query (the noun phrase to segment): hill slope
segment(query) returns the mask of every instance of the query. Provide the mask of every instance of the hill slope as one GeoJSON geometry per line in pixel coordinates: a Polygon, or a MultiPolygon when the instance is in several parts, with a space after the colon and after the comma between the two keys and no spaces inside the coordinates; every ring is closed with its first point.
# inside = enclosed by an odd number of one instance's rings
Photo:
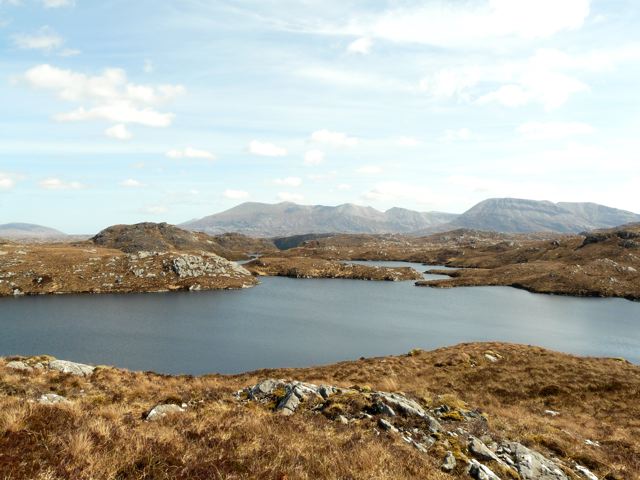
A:
{"type": "Polygon", "coordinates": [[[39,240],[62,239],[68,236],[66,234],[58,230],[40,225],[27,223],[9,223],[0,225],[0,238],[3,238],[11,240],[26,240],[28,239],[39,240]]]}

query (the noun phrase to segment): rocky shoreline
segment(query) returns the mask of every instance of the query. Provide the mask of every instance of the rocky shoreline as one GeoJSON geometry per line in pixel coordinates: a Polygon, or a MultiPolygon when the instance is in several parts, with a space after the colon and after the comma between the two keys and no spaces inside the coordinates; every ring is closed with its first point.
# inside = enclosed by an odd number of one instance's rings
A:
{"type": "Polygon", "coordinates": [[[622,360],[576,357],[529,346],[495,343],[473,343],[430,351],[414,350],[405,355],[369,359],[311,368],[266,370],[230,376],[173,376],[80,364],[45,356],[0,358],[0,471],[9,478],[53,479],[132,478],[183,479],[236,478],[400,478],[502,480],[631,480],[640,478],[640,444],[638,440],[640,407],[635,400],[640,389],[640,368],[622,360]]]}

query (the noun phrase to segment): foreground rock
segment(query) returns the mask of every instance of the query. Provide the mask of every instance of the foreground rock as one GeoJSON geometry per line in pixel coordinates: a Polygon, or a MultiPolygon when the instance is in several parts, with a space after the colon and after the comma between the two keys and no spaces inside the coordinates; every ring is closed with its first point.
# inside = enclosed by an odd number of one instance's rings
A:
{"type": "MultiPolygon", "coordinates": [[[[539,453],[516,442],[493,440],[487,436],[495,450],[469,432],[481,429],[486,430],[486,418],[475,411],[461,409],[453,410],[448,405],[440,405],[430,410],[417,401],[397,392],[392,393],[354,387],[348,388],[277,379],[266,379],[235,394],[240,401],[257,402],[285,416],[290,416],[299,411],[320,414],[346,425],[356,422],[369,428],[377,428],[399,437],[422,453],[440,455],[443,450],[447,452],[441,460],[443,471],[453,472],[457,464],[457,457],[448,449],[452,445],[450,439],[455,439],[455,444],[464,448],[458,454],[458,458],[467,465],[467,474],[477,480],[501,480],[495,471],[506,472],[512,478],[523,480],[570,480],[561,468],[569,469],[568,465],[560,465],[539,453]]],[[[579,467],[575,471],[583,473],[579,467]]]]}
{"type": "Polygon", "coordinates": [[[353,264],[347,264],[335,261],[314,258],[300,257],[263,257],[245,264],[246,268],[256,275],[269,276],[281,276],[297,278],[334,278],[370,280],[396,281],[421,279],[422,275],[411,267],[384,267],[353,264]]]}

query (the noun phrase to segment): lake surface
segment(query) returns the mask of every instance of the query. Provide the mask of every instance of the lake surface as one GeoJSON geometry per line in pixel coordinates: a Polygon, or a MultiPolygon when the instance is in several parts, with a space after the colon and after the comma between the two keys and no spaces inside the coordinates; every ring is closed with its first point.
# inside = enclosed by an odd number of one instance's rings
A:
{"type": "MultiPolygon", "coordinates": [[[[578,298],[535,294],[506,287],[479,287],[439,289],[413,287],[413,282],[373,282],[353,280],[262,278],[262,284],[254,288],[237,291],[188,292],[153,294],[40,296],[0,299],[0,355],[48,353],[59,358],[97,364],[109,364],[136,370],[198,374],[214,372],[231,373],[270,367],[292,367],[322,364],[348,359],[404,353],[413,348],[429,349],[471,341],[505,341],[538,345],[571,353],[625,358],[640,364],[640,303],[619,299],[578,298]]],[[[366,262],[370,264],[410,266],[422,271],[433,267],[395,262],[366,262]]]]}

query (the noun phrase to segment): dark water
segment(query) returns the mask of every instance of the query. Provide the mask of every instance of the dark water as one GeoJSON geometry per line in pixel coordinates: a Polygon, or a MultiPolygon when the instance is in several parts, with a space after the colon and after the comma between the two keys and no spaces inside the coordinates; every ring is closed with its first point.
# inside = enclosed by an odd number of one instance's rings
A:
{"type": "Polygon", "coordinates": [[[640,303],[617,299],[590,299],[540,295],[505,287],[477,287],[440,290],[414,287],[412,282],[375,282],[344,280],[301,280],[282,278],[264,278],[258,287],[239,291],[117,295],[85,295],[7,298],[0,300],[0,355],[46,353],[69,360],[172,373],[236,372],[269,367],[314,365],[361,357],[404,353],[415,347],[429,349],[461,342],[494,340],[534,344],[577,354],[623,357],[640,364],[640,303]]]}

